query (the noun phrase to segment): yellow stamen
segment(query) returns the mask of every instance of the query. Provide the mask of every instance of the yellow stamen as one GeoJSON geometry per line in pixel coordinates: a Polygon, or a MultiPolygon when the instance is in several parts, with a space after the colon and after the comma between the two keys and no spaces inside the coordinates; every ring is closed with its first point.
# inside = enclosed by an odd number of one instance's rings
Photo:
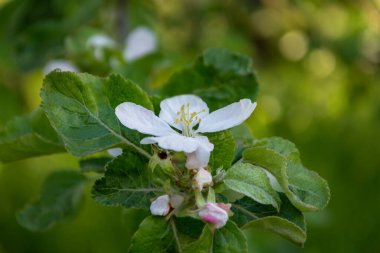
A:
{"type": "Polygon", "coordinates": [[[175,118],[175,124],[182,123],[183,125],[183,134],[186,136],[191,136],[193,135],[192,128],[192,123],[195,122],[198,124],[201,122],[201,118],[198,117],[198,115],[206,111],[203,108],[201,111],[197,112],[190,112],[190,103],[185,104],[187,105],[182,105],[180,111],[176,112],[179,117],[175,118]]]}

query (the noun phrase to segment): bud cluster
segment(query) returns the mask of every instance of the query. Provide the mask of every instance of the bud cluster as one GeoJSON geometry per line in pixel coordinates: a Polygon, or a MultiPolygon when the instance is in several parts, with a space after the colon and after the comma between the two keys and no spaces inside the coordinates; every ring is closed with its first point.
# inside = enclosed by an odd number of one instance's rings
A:
{"type": "MultiPolygon", "coordinates": [[[[161,216],[165,216],[175,214],[187,215],[201,220],[208,224],[213,228],[218,229],[224,226],[227,222],[231,213],[230,210],[231,206],[230,204],[218,203],[215,200],[215,195],[213,187],[213,177],[208,168],[200,167],[199,169],[187,170],[188,174],[182,177],[189,182],[185,182],[185,186],[190,186],[180,189],[172,190],[166,194],[159,196],[152,201],[150,208],[152,215],[161,216]],[[207,198],[203,195],[207,193],[207,198]]],[[[165,164],[164,172],[174,172],[173,175],[180,175],[180,173],[175,173],[175,170],[179,170],[172,162],[170,156],[163,158],[161,162],[156,160],[160,157],[155,155],[155,162],[150,162],[156,166],[156,164],[165,164]],[[168,164],[171,164],[171,169],[168,171],[168,164]]]]}

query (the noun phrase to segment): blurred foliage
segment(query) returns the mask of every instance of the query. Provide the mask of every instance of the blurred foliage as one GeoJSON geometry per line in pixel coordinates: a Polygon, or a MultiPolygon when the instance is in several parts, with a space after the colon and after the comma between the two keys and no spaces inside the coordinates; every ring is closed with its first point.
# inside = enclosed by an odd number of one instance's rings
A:
{"type": "MultiPolygon", "coordinates": [[[[376,218],[380,210],[379,192],[380,176],[379,142],[380,138],[380,4],[379,0],[347,1],[314,0],[310,1],[288,0],[237,1],[217,0],[154,0],[146,1],[130,0],[96,1],[52,0],[42,3],[36,0],[0,0],[0,105],[2,109],[0,127],[13,116],[32,111],[39,102],[39,90],[42,84],[43,68],[51,59],[68,59],[83,71],[99,75],[115,72],[131,78],[141,85],[149,86],[153,92],[177,69],[208,47],[222,47],[251,55],[260,85],[257,109],[249,121],[250,130],[257,137],[277,135],[294,141],[301,151],[305,165],[321,174],[329,182],[332,193],[330,204],[324,212],[309,216],[308,239],[303,250],[277,237],[261,231],[248,232],[250,248],[254,252],[380,252],[379,233],[380,220],[376,218]],[[140,25],[148,26],[158,34],[159,52],[132,62],[121,61],[115,67],[109,60],[114,56],[117,60],[129,31],[140,25]],[[109,53],[111,58],[101,63],[91,59],[91,52],[83,46],[90,35],[101,32],[118,42],[117,48],[109,53]]],[[[78,169],[78,160],[68,155],[54,155],[0,166],[0,252],[105,252],[125,252],[132,234],[145,214],[137,211],[124,212],[121,208],[103,208],[89,199],[88,188],[85,203],[76,219],[45,232],[32,234],[17,224],[15,213],[31,200],[36,199],[44,179],[55,167],[70,167],[78,169]]]]}

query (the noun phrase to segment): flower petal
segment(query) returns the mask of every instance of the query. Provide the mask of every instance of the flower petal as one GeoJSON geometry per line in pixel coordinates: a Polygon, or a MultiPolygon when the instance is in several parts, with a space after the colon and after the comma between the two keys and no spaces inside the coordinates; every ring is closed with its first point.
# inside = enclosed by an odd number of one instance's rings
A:
{"type": "Polygon", "coordinates": [[[120,148],[111,148],[113,149],[109,149],[107,150],[108,154],[109,154],[114,157],[120,156],[123,152],[124,151],[120,148]]]}
{"type": "Polygon", "coordinates": [[[202,220],[208,223],[213,225],[214,227],[218,229],[224,226],[227,222],[229,218],[228,213],[228,212],[219,206],[219,203],[212,203],[208,202],[204,207],[202,207],[198,214],[202,220]]]}
{"type": "Polygon", "coordinates": [[[170,200],[168,195],[164,195],[160,196],[151,203],[150,210],[152,214],[152,215],[161,216],[165,216],[169,213],[170,209],[170,205],[169,204],[170,200]]]}
{"type": "Polygon", "coordinates": [[[147,137],[141,140],[140,144],[150,144],[157,143],[161,148],[175,151],[180,152],[182,151],[186,153],[190,153],[195,151],[198,148],[199,144],[198,140],[196,138],[188,137],[178,134],[173,134],[168,136],[154,137],[147,137]]]}
{"type": "Polygon", "coordinates": [[[185,154],[187,155],[186,167],[189,169],[198,169],[202,167],[206,167],[208,165],[210,157],[210,154],[214,147],[214,145],[213,144],[209,142],[208,138],[204,136],[197,136],[196,138],[198,141],[199,145],[197,149],[193,152],[185,154]]]}
{"type": "Polygon", "coordinates": [[[217,110],[211,113],[202,120],[196,132],[200,133],[211,132],[215,132],[225,130],[233,127],[238,125],[242,123],[251,115],[257,104],[256,102],[252,103],[250,99],[243,99],[238,102],[233,103],[223,108],[217,110]]]}
{"type": "Polygon", "coordinates": [[[212,185],[212,178],[213,180],[211,173],[202,167],[198,169],[198,171],[194,177],[193,184],[198,190],[202,191],[202,190],[204,187],[212,185]]]}
{"type": "Polygon", "coordinates": [[[115,111],[116,115],[121,123],[125,126],[131,129],[136,130],[142,133],[156,136],[160,136],[171,135],[176,133],[168,124],[154,114],[153,111],[147,109],[139,105],[129,102],[124,102],[116,107],[115,111]]]}
{"type": "MultiPolygon", "coordinates": [[[[183,130],[181,123],[175,123],[176,118],[180,115],[176,113],[180,111],[182,106],[189,104],[189,109],[190,113],[195,112],[197,113],[203,110],[205,111],[196,116],[201,119],[208,115],[209,109],[207,105],[200,97],[193,95],[179,95],[163,100],[160,105],[161,109],[159,116],[162,119],[172,126],[180,130],[183,130]]],[[[192,127],[198,123],[194,122],[191,126],[192,127]]]]}
{"type": "Polygon", "coordinates": [[[157,37],[155,33],[147,27],[142,26],[133,30],[129,35],[126,42],[126,48],[123,53],[124,59],[127,61],[132,61],[136,60],[156,51],[157,49],[157,37]]]}

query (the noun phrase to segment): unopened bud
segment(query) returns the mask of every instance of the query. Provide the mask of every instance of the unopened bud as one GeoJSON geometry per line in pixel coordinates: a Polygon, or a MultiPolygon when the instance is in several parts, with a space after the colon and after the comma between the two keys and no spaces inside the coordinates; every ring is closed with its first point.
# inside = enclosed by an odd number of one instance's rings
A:
{"type": "Polygon", "coordinates": [[[181,195],[176,194],[176,195],[171,196],[170,200],[170,204],[172,208],[176,208],[180,207],[184,200],[184,197],[181,195]]]}
{"type": "Polygon", "coordinates": [[[150,210],[153,215],[161,216],[165,216],[169,213],[170,209],[170,203],[169,205],[170,200],[168,195],[164,195],[160,196],[155,200],[151,203],[150,210]]]}
{"type": "Polygon", "coordinates": [[[218,229],[222,227],[227,223],[229,216],[228,217],[228,212],[230,208],[230,205],[221,203],[215,203],[207,202],[202,208],[199,212],[199,215],[202,220],[208,223],[213,225],[214,227],[218,229]]]}
{"type": "Polygon", "coordinates": [[[194,177],[194,186],[201,191],[203,188],[203,187],[212,185],[212,177],[211,173],[203,168],[200,168],[194,177]]]}

